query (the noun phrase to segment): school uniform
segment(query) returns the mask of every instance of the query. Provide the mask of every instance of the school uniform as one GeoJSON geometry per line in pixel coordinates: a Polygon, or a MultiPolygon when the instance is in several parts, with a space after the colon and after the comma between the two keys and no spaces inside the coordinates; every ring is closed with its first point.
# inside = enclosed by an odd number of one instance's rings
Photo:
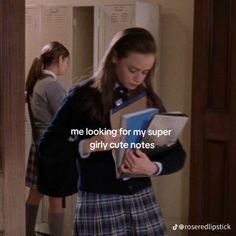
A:
{"type": "MultiPolygon", "coordinates": [[[[101,236],[129,236],[131,235],[148,236],[167,235],[160,208],[155,198],[151,185],[151,181],[149,177],[124,179],[117,179],[116,176],[115,166],[111,150],[109,151],[93,152],[87,157],[79,156],[79,169],[80,181],[78,199],[75,216],[74,229],[74,236],[88,236],[92,235],[101,236]]],[[[90,105],[97,101],[101,100],[101,94],[97,89],[90,86],[94,83],[90,80],[74,89],[65,100],[62,106],[41,140],[39,146],[39,150],[42,155],[46,155],[55,156],[62,151],[63,143],[69,138],[71,129],[87,129],[111,128],[110,125],[104,125],[98,120],[92,119],[89,115],[90,105]]],[[[162,170],[160,175],[172,173],[182,168],[185,160],[185,153],[180,143],[178,143],[171,149],[158,155],[152,154],[150,158],[154,161],[162,164],[162,170]]],[[[89,137],[85,134],[78,137],[76,144],[89,137]]],[[[120,98],[118,96],[114,103],[120,98]]],[[[120,99],[125,99],[121,95],[120,99]]]]}
{"type": "MultiPolygon", "coordinates": [[[[37,143],[51,121],[59,106],[62,101],[65,97],[66,93],[65,89],[61,86],[57,80],[56,75],[52,72],[44,69],[43,73],[45,77],[42,79],[37,81],[32,94],[30,98],[30,104],[33,115],[34,122],[36,130],[35,133],[37,134],[36,141],[37,143]]],[[[37,189],[37,160],[35,156],[36,148],[34,141],[32,141],[31,147],[30,147],[27,166],[25,183],[27,187],[37,189]]]]}

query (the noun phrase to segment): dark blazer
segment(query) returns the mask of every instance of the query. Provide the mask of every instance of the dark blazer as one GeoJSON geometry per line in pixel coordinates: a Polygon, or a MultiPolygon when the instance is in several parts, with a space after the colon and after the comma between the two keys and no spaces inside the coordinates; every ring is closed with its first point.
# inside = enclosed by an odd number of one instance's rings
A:
{"type": "MultiPolygon", "coordinates": [[[[64,143],[67,142],[71,134],[71,129],[83,129],[87,128],[92,129],[105,128],[105,126],[88,116],[90,107],[84,104],[88,104],[88,100],[97,101],[97,99],[101,99],[100,94],[96,89],[91,87],[92,82],[88,81],[81,86],[77,86],[67,97],[64,101],[63,104],[55,116],[51,124],[43,136],[39,145],[39,150],[42,156],[47,156],[51,158],[56,162],[59,162],[60,153],[65,152],[64,147],[64,143]]],[[[102,152],[92,152],[88,158],[82,158],[78,155],[79,164],[80,186],[81,190],[90,192],[110,194],[132,194],[142,189],[151,185],[150,177],[134,178],[124,181],[121,179],[116,179],[115,167],[111,151],[104,151],[102,152]]],[[[152,161],[162,162],[163,168],[161,175],[173,173],[177,171],[183,167],[185,160],[185,153],[179,141],[173,147],[158,154],[150,153],[149,156],[152,161]]],[[[82,134],[73,144],[75,149],[78,150],[78,145],[79,141],[89,137],[82,134]]],[[[56,175],[60,175],[56,169],[52,169],[52,173],[56,175]]]]}

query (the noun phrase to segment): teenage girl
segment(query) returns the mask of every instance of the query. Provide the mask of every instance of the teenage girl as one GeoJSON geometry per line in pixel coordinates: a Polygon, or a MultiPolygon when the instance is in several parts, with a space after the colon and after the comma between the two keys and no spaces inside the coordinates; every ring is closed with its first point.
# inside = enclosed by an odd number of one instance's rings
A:
{"type": "MultiPolygon", "coordinates": [[[[51,42],[43,47],[39,58],[35,58],[29,72],[26,83],[26,98],[28,105],[30,114],[33,138],[33,141],[30,150],[28,161],[26,176],[26,186],[30,188],[28,197],[26,203],[26,236],[32,236],[36,234],[34,232],[39,204],[43,196],[37,189],[37,162],[35,153],[35,149],[38,142],[43,133],[51,121],[59,106],[62,101],[66,96],[66,92],[59,82],[57,76],[65,74],[68,68],[69,62],[69,52],[63,45],[58,42],[51,42]]],[[[63,236],[64,211],[62,205],[62,199],[60,198],[49,197],[49,201],[48,218],[50,234],[52,236],[63,236]]]]}
{"type": "MultiPolygon", "coordinates": [[[[112,150],[99,148],[90,150],[90,144],[97,141],[109,143],[120,141],[120,136],[112,137],[112,135],[101,135],[95,136],[81,135],[77,138],[79,155],[79,172],[80,178],[79,191],[74,224],[74,236],[129,236],[133,235],[146,236],[162,236],[167,234],[159,205],[152,190],[150,177],[168,174],[178,171],[183,167],[185,159],[185,153],[179,141],[169,149],[160,153],[146,154],[140,150],[126,150],[121,170],[124,174],[141,175],[146,177],[116,179],[115,165],[112,154],[112,150]]],[[[112,40],[98,71],[90,80],[84,82],[78,86],[69,94],[52,123],[44,135],[39,146],[39,150],[43,155],[49,152],[62,152],[60,143],[66,142],[72,129],[87,129],[111,128],[109,117],[110,109],[133,97],[144,91],[147,93],[149,107],[157,107],[161,111],[165,111],[161,101],[154,91],[151,82],[154,78],[157,51],[153,36],[146,30],[142,28],[130,28],[116,34],[112,40]]]]}

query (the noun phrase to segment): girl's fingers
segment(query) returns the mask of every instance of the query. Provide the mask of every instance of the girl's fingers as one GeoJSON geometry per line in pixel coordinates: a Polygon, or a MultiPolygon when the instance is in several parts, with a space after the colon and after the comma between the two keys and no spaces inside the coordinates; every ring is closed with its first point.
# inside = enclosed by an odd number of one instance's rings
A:
{"type": "Polygon", "coordinates": [[[129,169],[133,168],[132,167],[132,163],[130,163],[126,158],[123,162],[124,165],[129,169]]]}
{"type": "Polygon", "coordinates": [[[130,169],[131,169],[135,167],[135,162],[134,158],[136,157],[132,157],[132,154],[130,153],[127,154],[126,153],[123,161],[123,163],[130,169]]]}
{"type": "Polygon", "coordinates": [[[139,149],[135,149],[134,154],[139,157],[142,157],[147,156],[139,149]]]}
{"type": "Polygon", "coordinates": [[[135,164],[135,159],[138,158],[134,155],[134,151],[132,150],[127,150],[125,155],[125,159],[129,161],[132,165],[133,167],[135,164]]]}
{"type": "Polygon", "coordinates": [[[122,164],[120,168],[120,171],[125,174],[131,174],[130,170],[124,165],[126,164],[122,164]]]}

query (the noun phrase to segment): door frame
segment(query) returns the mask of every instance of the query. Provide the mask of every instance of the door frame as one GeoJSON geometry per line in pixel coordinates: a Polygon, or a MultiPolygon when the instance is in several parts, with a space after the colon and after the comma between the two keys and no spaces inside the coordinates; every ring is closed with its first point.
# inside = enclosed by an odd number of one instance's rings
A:
{"type": "Polygon", "coordinates": [[[236,95],[235,91],[236,83],[235,77],[236,73],[236,33],[235,27],[236,25],[236,3],[232,0],[222,1],[204,0],[195,0],[194,6],[195,10],[194,17],[194,44],[193,57],[192,108],[191,153],[190,176],[190,183],[189,224],[194,224],[219,223],[231,225],[231,230],[219,232],[199,231],[189,231],[189,235],[230,235],[228,236],[236,235],[236,206],[235,202],[236,198],[235,184],[236,174],[236,163],[234,158],[236,151],[236,95]],[[211,193],[210,188],[217,190],[220,194],[211,193]],[[223,74],[221,69],[219,73],[217,68],[226,68],[223,74]],[[219,44],[222,48],[217,51],[219,44]],[[219,102],[220,97],[224,103],[219,102]],[[213,76],[218,73],[219,77],[213,76]],[[216,200],[212,202],[213,196],[216,200]],[[222,34],[222,30],[227,32],[222,34]],[[224,93],[219,93],[224,89],[224,93]],[[217,96],[218,100],[214,100],[217,96]]]}
{"type": "Polygon", "coordinates": [[[1,233],[6,236],[18,235],[25,236],[25,186],[24,182],[25,170],[25,130],[24,126],[25,112],[24,96],[25,86],[25,0],[8,0],[6,1],[0,1],[0,76],[0,135],[0,166],[1,178],[3,178],[3,187],[1,190],[3,195],[0,204],[3,204],[3,228],[1,233]]]}

